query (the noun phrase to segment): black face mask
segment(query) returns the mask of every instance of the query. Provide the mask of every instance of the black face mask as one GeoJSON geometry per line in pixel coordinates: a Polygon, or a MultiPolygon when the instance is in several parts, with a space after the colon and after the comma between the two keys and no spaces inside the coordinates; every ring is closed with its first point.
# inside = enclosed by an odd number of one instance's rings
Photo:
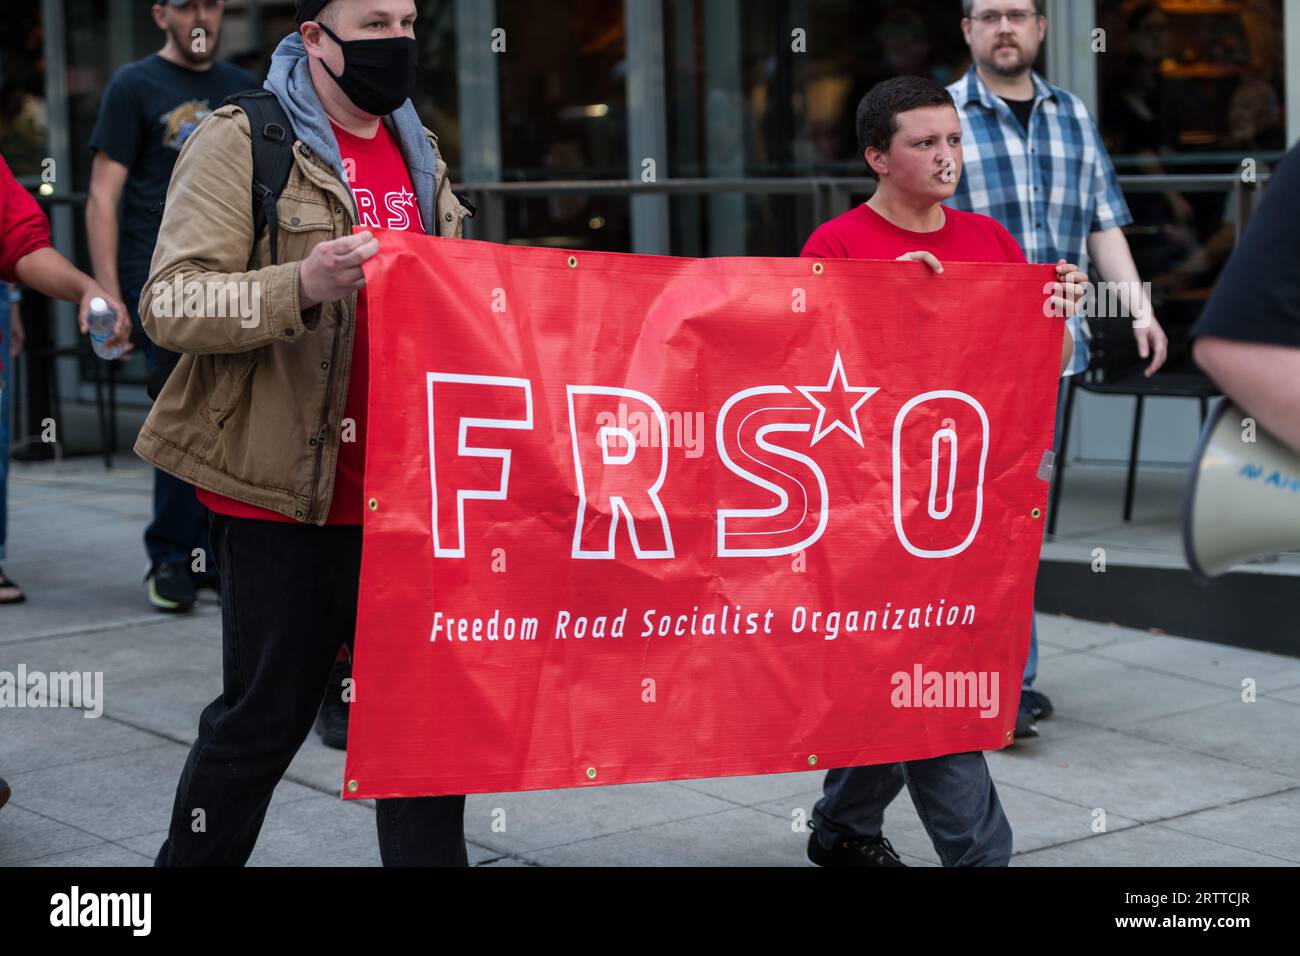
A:
{"type": "Polygon", "coordinates": [[[416,85],[417,45],[412,37],[398,37],[344,41],[321,23],[322,30],[341,47],[344,58],[344,73],[336,76],[326,64],[325,69],[352,103],[363,112],[376,116],[387,116],[399,108],[409,97],[416,85]]]}

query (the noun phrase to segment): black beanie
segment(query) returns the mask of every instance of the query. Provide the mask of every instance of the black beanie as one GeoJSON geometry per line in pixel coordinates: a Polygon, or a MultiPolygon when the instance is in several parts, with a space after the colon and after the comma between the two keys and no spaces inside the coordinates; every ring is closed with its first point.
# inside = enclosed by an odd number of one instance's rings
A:
{"type": "Polygon", "coordinates": [[[329,0],[296,0],[295,9],[295,21],[300,26],[306,22],[314,20],[323,8],[328,4],[329,0]]]}

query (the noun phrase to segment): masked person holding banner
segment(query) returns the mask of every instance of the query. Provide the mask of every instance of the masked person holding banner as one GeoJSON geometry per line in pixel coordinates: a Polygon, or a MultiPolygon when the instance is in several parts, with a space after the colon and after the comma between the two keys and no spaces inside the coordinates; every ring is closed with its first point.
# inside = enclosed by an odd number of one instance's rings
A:
{"type": "MultiPolygon", "coordinates": [[[[157,856],[157,865],[243,865],[252,851],[273,791],[312,727],[339,646],[353,641],[361,556],[367,385],[367,303],[362,266],[380,247],[370,228],[418,230],[433,236],[460,237],[467,210],[452,195],[446,166],[408,99],[416,79],[415,3],[410,0],[297,0],[297,32],[280,42],[265,86],[275,98],[245,94],[215,112],[188,138],[175,167],[141,312],[149,337],[182,356],[141,431],[135,450],[148,462],[197,486],[212,514],[211,539],[222,577],[223,693],[206,708],[177,789],[169,834],[157,856]],[[214,288],[238,291],[239,310],[212,310],[214,288]],[[257,162],[270,149],[274,164],[257,162]]],[[[378,841],[385,865],[466,865],[462,796],[378,800],[378,841]]],[[[427,317],[412,314],[412,335],[428,335],[427,317]]]]}
{"type": "MultiPolygon", "coordinates": [[[[943,86],[929,79],[905,76],[878,83],[863,99],[857,111],[857,142],[879,187],[867,203],[819,227],[801,252],[804,257],[917,260],[941,275],[944,261],[1026,263],[1025,255],[1007,230],[994,219],[943,205],[955,193],[962,169],[962,128],[952,96],[943,86]]],[[[882,833],[884,809],[906,785],[941,860],[945,866],[1006,866],[1012,852],[1012,833],[981,751],[907,762],[829,770],[823,796],[814,809],[808,849],[808,862],[823,866],[902,866],[902,861],[882,833]]],[[[1057,267],[1058,283],[1043,312],[1063,318],[1072,316],[1086,276],[1063,260],[1057,267]]],[[[1071,332],[1063,327],[1060,369],[1066,371],[1074,351],[1071,332]]],[[[1006,316],[1008,322],[1051,321],[1043,314],[1006,316]]]]}

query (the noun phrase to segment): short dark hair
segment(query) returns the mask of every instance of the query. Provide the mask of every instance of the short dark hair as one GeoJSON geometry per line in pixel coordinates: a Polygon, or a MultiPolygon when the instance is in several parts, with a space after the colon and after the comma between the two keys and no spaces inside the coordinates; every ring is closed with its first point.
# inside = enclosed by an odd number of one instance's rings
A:
{"type": "Polygon", "coordinates": [[[862,99],[857,109],[856,128],[860,156],[870,147],[882,152],[888,150],[898,127],[896,118],[898,114],[921,108],[950,106],[955,108],[954,100],[946,88],[935,80],[916,76],[902,76],[883,81],[875,85],[862,99]]]}
{"type": "MultiPolygon", "coordinates": [[[[973,14],[975,0],[963,0],[962,6],[963,8],[963,16],[969,18],[973,14]]],[[[1040,16],[1046,16],[1046,0],[1033,0],[1036,13],[1040,16]]]]}

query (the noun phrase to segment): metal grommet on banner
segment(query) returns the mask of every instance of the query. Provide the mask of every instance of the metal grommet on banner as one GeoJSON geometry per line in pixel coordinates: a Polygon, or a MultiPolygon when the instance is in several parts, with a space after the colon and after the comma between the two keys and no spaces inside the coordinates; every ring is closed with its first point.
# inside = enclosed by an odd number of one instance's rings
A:
{"type": "Polygon", "coordinates": [[[597,769],[594,767],[589,767],[586,771],[586,775],[589,780],[594,780],[597,776],[597,769]]]}
{"type": "Polygon", "coordinates": [[[1036,520],[1040,519],[1042,516],[1042,510],[1038,508],[1034,508],[1031,512],[1031,517],[1036,520]]]}
{"type": "Polygon", "coordinates": [[[354,779],[347,782],[347,789],[349,793],[355,793],[359,790],[359,785],[358,781],[354,779]]]}
{"type": "Polygon", "coordinates": [[[1013,737],[1013,731],[1007,731],[1006,735],[1006,739],[1009,743],[1013,737]]]}
{"type": "Polygon", "coordinates": [[[824,264],[820,262],[816,262],[813,266],[813,273],[816,275],[822,275],[825,270],[824,264]]]}
{"type": "Polygon", "coordinates": [[[818,761],[817,755],[813,754],[809,756],[807,762],[810,767],[816,766],[818,761]]]}
{"type": "Polygon", "coordinates": [[[578,262],[577,257],[572,255],[568,257],[568,265],[570,269],[576,269],[578,266],[578,262]]]}
{"type": "Polygon", "coordinates": [[[377,511],[379,508],[379,501],[375,498],[370,498],[368,502],[369,510],[373,511],[377,511]]]}

